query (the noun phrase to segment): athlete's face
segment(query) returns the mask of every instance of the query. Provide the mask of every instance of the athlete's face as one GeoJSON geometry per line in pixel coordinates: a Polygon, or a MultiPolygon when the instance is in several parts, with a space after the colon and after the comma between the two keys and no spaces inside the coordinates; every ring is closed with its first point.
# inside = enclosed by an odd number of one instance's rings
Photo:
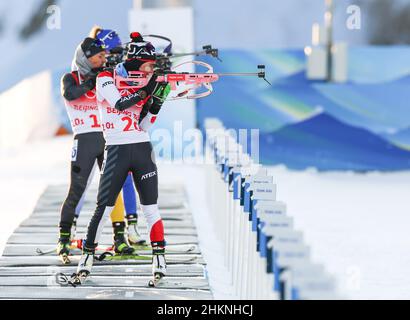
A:
{"type": "Polygon", "coordinates": [[[106,55],[105,51],[103,51],[89,58],[88,59],[91,64],[93,68],[99,68],[103,67],[103,66],[106,62],[106,55]]]}
{"type": "Polygon", "coordinates": [[[139,70],[143,72],[151,73],[155,70],[154,69],[155,62],[151,61],[149,61],[144,63],[140,66],[139,70]]]}

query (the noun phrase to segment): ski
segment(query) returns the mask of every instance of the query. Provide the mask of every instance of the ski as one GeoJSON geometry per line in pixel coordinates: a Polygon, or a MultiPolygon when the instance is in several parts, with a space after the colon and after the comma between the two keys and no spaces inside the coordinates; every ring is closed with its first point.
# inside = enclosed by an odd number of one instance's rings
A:
{"type": "MultiPolygon", "coordinates": [[[[37,255],[41,256],[46,255],[50,255],[56,252],[56,249],[45,250],[39,249],[41,248],[36,248],[36,250],[35,251],[37,255]]],[[[70,250],[79,249],[77,246],[70,245],[70,250]]]]}
{"type": "MultiPolygon", "coordinates": [[[[163,276],[161,277],[157,277],[157,279],[150,279],[148,283],[148,286],[152,288],[155,287],[155,288],[168,289],[193,289],[192,287],[188,285],[188,286],[181,281],[178,281],[171,278],[173,277],[167,277],[163,276]]],[[[199,285],[194,288],[199,290],[208,288],[208,285],[199,285]]]]}
{"type": "Polygon", "coordinates": [[[141,250],[139,251],[147,250],[151,250],[151,245],[145,244],[131,244],[131,248],[132,247],[136,250],[141,250]]]}
{"type": "Polygon", "coordinates": [[[125,260],[151,260],[152,258],[151,256],[134,254],[130,255],[113,254],[112,252],[108,251],[107,251],[96,257],[95,258],[96,260],[101,261],[106,261],[125,260]]]}
{"type": "Polygon", "coordinates": [[[177,246],[173,247],[173,245],[170,249],[168,246],[165,250],[165,253],[189,253],[195,251],[197,247],[196,245],[180,245],[182,246],[177,246]]]}
{"type": "MultiPolygon", "coordinates": [[[[171,245],[167,247],[166,248],[166,253],[172,254],[185,253],[189,253],[194,251],[198,247],[195,245],[182,244],[180,245],[171,245]]],[[[41,256],[54,254],[56,250],[55,249],[47,250],[43,251],[42,249],[38,248],[36,248],[36,253],[41,256]]],[[[151,251],[151,245],[150,245],[144,244],[146,245],[134,245],[132,246],[135,250],[140,251],[151,251]]],[[[105,251],[109,251],[112,250],[112,247],[97,247],[97,250],[105,251]]],[[[81,249],[76,246],[71,246],[71,250],[77,249],[81,249]]]]}
{"type": "MultiPolygon", "coordinates": [[[[171,245],[166,247],[165,252],[169,254],[176,253],[176,254],[181,253],[189,253],[195,251],[195,249],[198,247],[195,245],[171,245]]],[[[147,250],[147,251],[152,249],[151,246],[152,245],[148,245],[140,246],[132,245],[132,247],[136,250],[143,251],[147,250]]]]}
{"type": "Polygon", "coordinates": [[[171,256],[167,257],[167,261],[169,261],[171,263],[188,263],[196,261],[199,258],[195,255],[193,256],[188,258],[184,257],[173,257],[171,256]]]}
{"type": "MultiPolygon", "coordinates": [[[[152,260],[152,255],[141,255],[137,254],[131,255],[126,255],[116,254],[110,251],[107,251],[98,256],[95,257],[95,260],[102,262],[105,261],[111,261],[132,260],[143,260],[148,261],[152,260]]],[[[175,263],[190,263],[195,261],[199,258],[195,255],[191,256],[193,257],[169,257],[170,262],[175,263]]]]}
{"type": "MultiPolygon", "coordinates": [[[[81,274],[74,273],[70,275],[67,275],[63,273],[55,273],[54,275],[56,283],[62,287],[76,287],[84,284],[88,279],[90,275],[87,271],[83,271],[79,273],[81,274]]],[[[171,277],[166,277],[159,273],[157,273],[153,278],[148,281],[148,286],[151,287],[166,289],[185,289],[192,287],[188,286],[181,281],[176,280],[171,277]]],[[[195,289],[205,289],[209,286],[205,285],[200,285],[195,287],[195,289]]],[[[138,285],[133,286],[136,287],[144,287],[144,285],[138,285]]]]}
{"type": "Polygon", "coordinates": [[[36,248],[36,253],[41,256],[44,255],[48,255],[56,252],[56,249],[48,250],[44,251],[39,248],[36,248]]]}

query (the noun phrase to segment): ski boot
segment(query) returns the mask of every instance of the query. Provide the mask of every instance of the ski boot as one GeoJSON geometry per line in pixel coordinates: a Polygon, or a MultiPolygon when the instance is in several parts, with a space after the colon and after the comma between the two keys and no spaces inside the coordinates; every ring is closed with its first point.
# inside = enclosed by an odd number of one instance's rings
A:
{"type": "Polygon", "coordinates": [[[59,240],[57,246],[57,254],[60,258],[63,264],[68,264],[70,263],[70,259],[68,257],[70,253],[70,244],[71,246],[70,234],[71,233],[67,232],[60,231],[60,235],[59,240]]]}
{"type": "Polygon", "coordinates": [[[114,222],[113,224],[114,238],[114,248],[115,254],[126,255],[133,255],[135,250],[130,246],[129,245],[125,237],[125,222],[114,222]]]}
{"type": "Polygon", "coordinates": [[[153,279],[149,281],[149,285],[150,287],[154,287],[158,285],[165,276],[166,274],[166,270],[165,247],[165,241],[160,241],[162,242],[152,242],[152,269],[153,279]]]}
{"type": "Polygon", "coordinates": [[[136,214],[131,214],[133,215],[127,215],[127,225],[128,241],[131,246],[135,245],[136,246],[142,246],[146,244],[146,242],[141,236],[138,230],[138,218],[136,214]]]}
{"type": "Polygon", "coordinates": [[[90,249],[84,246],[83,248],[82,255],[79,262],[76,273],[72,275],[70,280],[69,283],[74,286],[83,284],[89,275],[91,271],[93,264],[95,252],[95,249],[90,249]]]}

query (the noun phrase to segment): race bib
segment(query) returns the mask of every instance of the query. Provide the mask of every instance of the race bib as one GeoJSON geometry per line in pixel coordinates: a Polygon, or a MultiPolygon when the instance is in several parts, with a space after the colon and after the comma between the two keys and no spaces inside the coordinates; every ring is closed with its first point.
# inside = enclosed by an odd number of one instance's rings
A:
{"type": "Polygon", "coordinates": [[[73,162],[77,160],[78,146],[78,141],[76,138],[73,142],[73,144],[71,156],[71,161],[73,162]]]}

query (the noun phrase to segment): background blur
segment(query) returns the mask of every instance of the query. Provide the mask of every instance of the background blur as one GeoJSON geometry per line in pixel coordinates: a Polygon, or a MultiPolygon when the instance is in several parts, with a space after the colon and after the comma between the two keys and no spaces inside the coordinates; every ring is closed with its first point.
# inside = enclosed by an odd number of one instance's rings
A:
{"type": "Polygon", "coordinates": [[[333,58],[338,79],[328,82],[320,76],[325,67],[327,40],[325,19],[326,0],[253,1],[181,0],[134,1],[24,0],[8,1],[1,0],[0,5],[0,71],[0,148],[9,147],[71,130],[59,92],[59,81],[63,73],[68,71],[75,47],[95,24],[116,29],[126,42],[130,29],[141,28],[143,32],[158,32],[168,37],[177,32],[181,39],[174,45],[175,51],[188,51],[209,43],[220,49],[221,63],[214,59],[201,59],[213,64],[215,72],[255,72],[257,64],[265,64],[268,78],[272,86],[252,77],[226,77],[214,85],[214,94],[191,105],[168,107],[160,119],[160,127],[173,130],[176,121],[181,121],[183,128],[200,127],[205,117],[214,116],[221,118],[228,128],[260,128],[260,160],[265,164],[283,164],[292,169],[315,167],[320,170],[398,170],[410,168],[410,118],[409,97],[410,48],[406,45],[410,42],[410,2],[403,0],[333,0],[332,42],[337,52],[333,58]],[[180,19],[170,11],[185,9],[180,19]],[[169,20],[164,20],[156,11],[162,11],[169,20]],[[312,26],[316,23],[319,28],[312,32],[312,26]],[[12,114],[19,121],[9,121],[12,114]],[[307,73],[315,75],[308,79],[307,73]]]}

